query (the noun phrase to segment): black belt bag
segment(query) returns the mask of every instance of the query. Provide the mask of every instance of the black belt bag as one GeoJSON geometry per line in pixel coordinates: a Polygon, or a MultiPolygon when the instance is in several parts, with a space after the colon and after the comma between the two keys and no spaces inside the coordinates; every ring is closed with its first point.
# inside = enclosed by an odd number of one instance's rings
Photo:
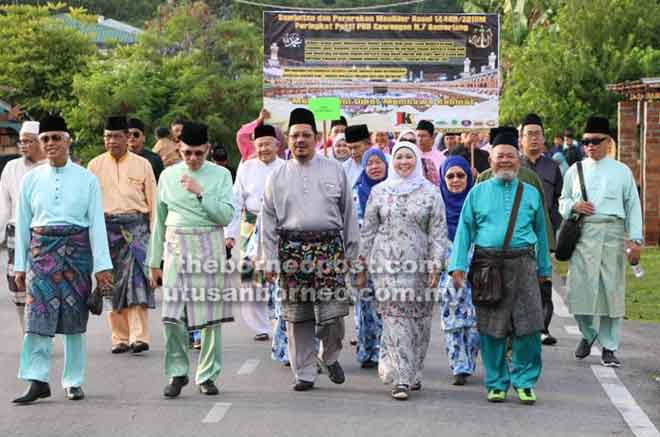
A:
{"type": "MultiPolygon", "coordinates": [[[[478,256],[476,253],[471,263],[468,275],[468,280],[472,287],[472,300],[474,305],[481,306],[496,306],[502,300],[503,296],[502,262],[501,257],[491,256],[478,256]]],[[[520,205],[523,188],[523,183],[518,180],[518,184],[503,246],[502,251],[506,251],[511,241],[520,205]]]]}

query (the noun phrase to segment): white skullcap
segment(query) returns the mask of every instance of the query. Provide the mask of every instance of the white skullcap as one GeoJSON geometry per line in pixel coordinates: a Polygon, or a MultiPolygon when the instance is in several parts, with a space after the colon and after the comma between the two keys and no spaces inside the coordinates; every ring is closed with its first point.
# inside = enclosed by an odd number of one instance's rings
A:
{"type": "Polygon", "coordinates": [[[36,121],[25,121],[22,125],[20,132],[22,134],[26,134],[24,133],[38,135],[39,131],[40,123],[36,121]]]}

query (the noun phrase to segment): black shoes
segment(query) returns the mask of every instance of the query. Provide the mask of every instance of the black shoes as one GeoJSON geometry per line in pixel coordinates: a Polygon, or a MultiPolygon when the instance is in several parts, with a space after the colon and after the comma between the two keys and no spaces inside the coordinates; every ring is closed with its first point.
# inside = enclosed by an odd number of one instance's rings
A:
{"type": "Polygon", "coordinates": [[[378,366],[378,362],[375,362],[370,360],[362,363],[361,364],[361,368],[366,369],[377,368],[378,366]]]}
{"type": "Polygon", "coordinates": [[[68,387],[64,389],[67,399],[72,400],[82,400],[85,396],[83,391],[81,387],[68,387]]]}
{"type": "Polygon", "coordinates": [[[295,391],[307,391],[313,389],[314,385],[314,382],[298,380],[296,383],[293,387],[294,392],[295,391]]]}
{"type": "Polygon", "coordinates": [[[150,346],[146,343],[141,341],[137,341],[131,345],[131,352],[135,354],[140,353],[144,351],[148,351],[150,346]]]}
{"type": "Polygon", "coordinates": [[[454,376],[454,380],[452,384],[452,385],[459,386],[463,386],[467,383],[467,378],[471,375],[463,373],[461,373],[454,376]]]}
{"type": "Polygon", "coordinates": [[[615,356],[613,351],[603,348],[601,360],[601,364],[606,367],[613,367],[617,368],[622,366],[621,362],[615,356]]]}
{"type": "Polygon", "coordinates": [[[582,338],[577,347],[575,353],[575,357],[578,359],[583,359],[590,355],[592,346],[596,340],[597,337],[593,337],[595,338],[590,342],[583,338],[582,338]]]}
{"type": "Polygon", "coordinates": [[[410,386],[410,391],[419,391],[422,389],[422,385],[421,381],[419,381],[410,386]]]}
{"type": "Polygon", "coordinates": [[[181,393],[181,389],[189,383],[188,375],[184,376],[178,376],[171,378],[170,383],[165,387],[164,392],[164,396],[173,398],[176,397],[181,393]]]}
{"type": "Polygon", "coordinates": [[[544,345],[549,346],[553,346],[557,344],[557,339],[548,332],[546,333],[542,333],[541,336],[541,343],[544,345]]]}
{"type": "Polygon", "coordinates": [[[269,339],[269,335],[266,333],[262,333],[255,335],[254,338],[255,341],[268,341],[269,339]]]}
{"type": "Polygon", "coordinates": [[[209,395],[217,395],[219,394],[219,390],[212,380],[206,380],[199,385],[199,389],[202,394],[209,395]]]}
{"type": "Polygon", "coordinates": [[[330,380],[336,384],[341,384],[345,382],[345,375],[343,370],[338,361],[335,361],[335,363],[325,366],[330,380]]]}
{"type": "Polygon", "coordinates": [[[34,380],[31,380],[28,388],[24,395],[13,400],[13,403],[21,404],[25,404],[33,402],[40,398],[46,398],[51,396],[50,388],[48,383],[34,380]]]}
{"type": "Polygon", "coordinates": [[[118,354],[127,352],[131,349],[129,345],[125,343],[119,343],[117,344],[112,346],[112,348],[111,352],[114,354],[118,354]]]}

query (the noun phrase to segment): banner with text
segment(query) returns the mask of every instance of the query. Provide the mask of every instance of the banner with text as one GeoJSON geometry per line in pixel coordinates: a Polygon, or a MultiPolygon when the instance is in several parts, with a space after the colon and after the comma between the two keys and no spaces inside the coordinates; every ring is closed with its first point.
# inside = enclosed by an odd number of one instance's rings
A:
{"type": "Polygon", "coordinates": [[[371,130],[399,130],[423,119],[433,121],[438,129],[483,129],[498,126],[499,72],[499,17],[495,14],[341,14],[264,12],[264,105],[273,115],[273,123],[286,123],[289,112],[296,107],[307,106],[309,100],[318,97],[338,97],[341,101],[341,111],[351,124],[367,123],[371,130]]]}

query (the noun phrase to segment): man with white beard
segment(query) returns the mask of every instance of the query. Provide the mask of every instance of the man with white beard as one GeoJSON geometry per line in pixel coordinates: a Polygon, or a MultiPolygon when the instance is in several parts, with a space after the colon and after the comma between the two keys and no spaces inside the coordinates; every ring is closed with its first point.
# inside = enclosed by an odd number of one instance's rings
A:
{"type": "Polygon", "coordinates": [[[491,130],[491,167],[494,177],[475,186],[468,195],[462,209],[448,270],[452,275],[456,290],[463,289],[466,271],[471,270],[474,303],[475,302],[488,402],[503,402],[509,387],[512,384],[522,404],[533,404],[536,400],[534,387],[542,371],[540,332],[545,328],[539,284],[550,279],[551,271],[543,199],[538,190],[517,178],[521,163],[518,150],[518,134],[516,129],[506,127],[491,130]],[[497,286],[488,303],[483,300],[494,275],[480,273],[484,264],[495,268],[501,275],[501,286],[497,286]],[[506,359],[507,341],[510,336],[512,345],[511,367],[506,359]],[[474,244],[474,255],[472,263],[468,265],[469,251],[474,244]],[[486,287],[479,287],[477,282],[486,283],[486,287]]]}

